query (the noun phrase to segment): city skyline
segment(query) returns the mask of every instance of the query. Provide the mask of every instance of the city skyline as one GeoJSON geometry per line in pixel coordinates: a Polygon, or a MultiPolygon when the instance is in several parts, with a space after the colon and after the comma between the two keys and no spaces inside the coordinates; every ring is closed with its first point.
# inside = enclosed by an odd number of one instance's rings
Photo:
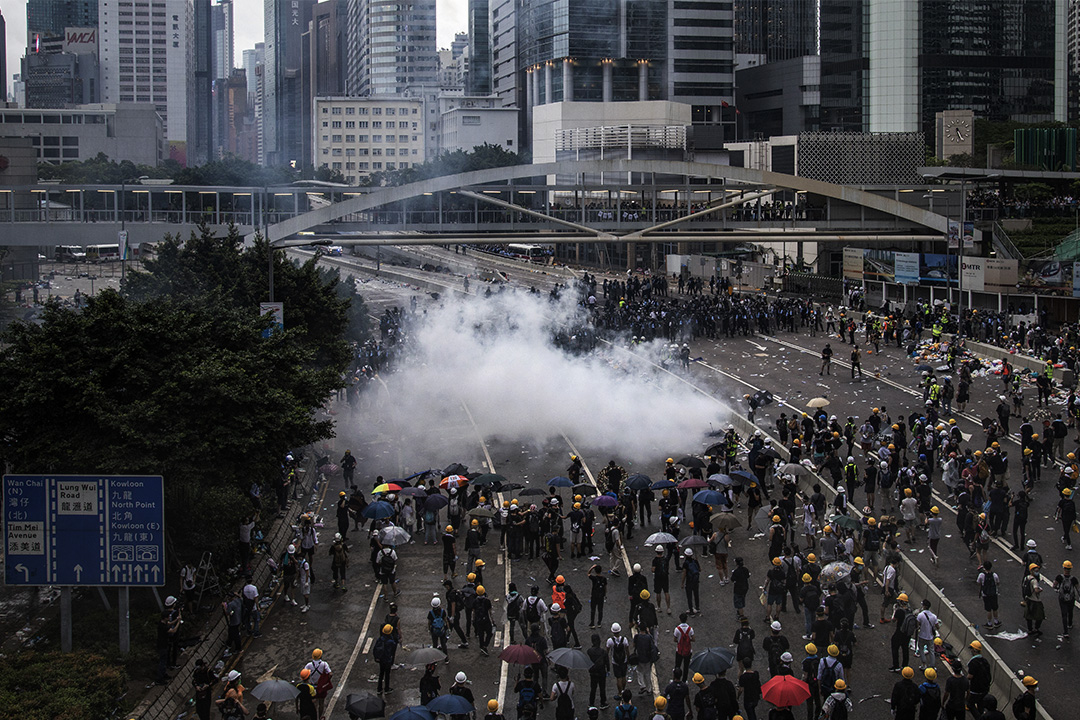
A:
{"type": "MultiPolygon", "coordinates": [[[[7,65],[8,71],[7,84],[10,91],[13,75],[19,72],[20,62],[26,47],[26,0],[0,0],[0,10],[7,24],[7,65]]],[[[234,0],[234,12],[237,19],[234,44],[237,59],[243,50],[253,48],[256,42],[263,42],[263,0],[234,0]]],[[[468,0],[437,0],[437,43],[440,48],[449,48],[455,34],[467,30],[467,14],[468,0]]]]}

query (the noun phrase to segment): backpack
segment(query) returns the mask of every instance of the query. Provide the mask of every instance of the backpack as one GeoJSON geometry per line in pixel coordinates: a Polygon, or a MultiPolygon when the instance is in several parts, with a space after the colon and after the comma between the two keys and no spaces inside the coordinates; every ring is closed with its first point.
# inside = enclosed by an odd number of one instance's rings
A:
{"type": "Polygon", "coordinates": [[[429,625],[432,633],[437,636],[441,636],[445,634],[446,627],[445,616],[443,613],[436,614],[433,610],[429,610],[429,625]]]}
{"type": "Polygon", "coordinates": [[[569,687],[569,681],[558,682],[554,685],[558,691],[558,697],[556,701],[555,712],[555,717],[559,720],[570,720],[574,717],[573,701],[568,693],[569,687]]]}
{"type": "Polygon", "coordinates": [[[535,685],[530,684],[522,687],[519,693],[519,699],[518,703],[519,707],[525,707],[533,705],[536,702],[537,694],[535,685]]]}
{"type": "Polygon", "coordinates": [[[434,524],[436,521],[436,512],[429,509],[425,509],[423,516],[423,520],[425,524],[434,524]]]}
{"type": "Polygon", "coordinates": [[[520,612],[524,599],[519,595],[515,595],[513,600],[508,600],[506,607],[507,618],[516,619],[520,616],[520,612]]]}
{"type": "Polygon", "coordinates": [[[289,577],[295,576],[297,569],[296,563],[290,554],[286,554],[282,562],[282,571],[284,576],[289,577]]]}
{"type": "Polygon", "coordinates": [[[978,538],[979,543],[985,544],[990,542],[990,537],[987,525],[982,525],[979,531],[978,538]]]}
{"type": "Polygon", "coordinates": [[[623,637],[616,639],[612,649],[612,664],[616,666],[625,666],[627,663],[627,640],[623,637]]]}
{"type": "Polygon", "coordinates": [[[375,643],[372,652],[373,659],[381,664],[388,659],[387,656],[388,652],[386,636],[380,636],[378,640],[375,643]]]}
{"type": "Polygon", "coordinates": [[[540,621],[540,613],[538,609],[539,599],[537,598],[530,598],[525,601],[525,619],[530,623],[535,623],[540,621]]]}
{"type": "Polygon", "coordinates": [[[460,505],[456,495],[451,497],[448,504],[448,515],[456,517],[460,515],[461,513],[460,505]]]}
{"type": "Polygon", "coordinates": [[[395,571],[396,563],[390,551],[384,550],[380,552],[379,565],[380,571],[385,577],[390,575],[395,571]]]}
{"type": "Polygon", "coordinates": [[[1076,594],[1076,588],[1075,579],[1071,576],[1067,577],[1064,577],[1058,589],[1059,601],[1066,603],[1071,603],[1074,601],[1076,594]]]}
{"type": "Polygon", "coordinates": [[[690,634],[691,628],[687,625],[680,625],[675,629],[678,633],[676,650],[677,654],[688,658],[692,652],[692,639],[690,634]]]}
{"type": "Polygon", "coordinates": [[[627,705],[619,704],[615,709],[614,716],[616,720],[636,720],[638,712],[636,707],[632,704],[627,705]]]}
{"type": "Polygon", "coordinates": [[[612,528],[609,526],[604,530],[605,544],[605,548],[609,553],[613,551],[614,547],[613,532],[612,528]]]}
{"type": "Polygon", "coordinates": [[[984,576],[983,587],[983,597],[993,597],[997,595],[997,591],[995,575],[992,571],[990,572],[986,572],[984,576]]]}
{"type": "Polygon", "coordinates": [[[700,571],[700,567],[698,563],[695,559],[690,559],[686,566],[688,583],[696,583],[699,581],[700,571]]]}
{"type": "Polygon", "coordinates": [[[540,527],[540,520],[538,514],[535,512],[530,512],[528,520],[528,528],[531,534],[538,534],[540,527]]]}
{"type": "MultiPolygon", "coordinates": [[[[825,660],[821,671],[819,674],[819,686],[826,689],[833,688],[837,677],[837,668],[839,661],[830,657],[825,660]]],[[[834,706],[834,709],[839,706],[834,706]]]]}
{"type": "Polygon", "coordinates": [[[477,596],[475,591],[475,587],[467,584],[460,590],[463,606],[467,609],[472,609],[475,604],[477,596]]]}
{"type": "Polygon", "coordinates": [[[828,720],[848,720],[848,713],[847,706],[845,701],[839,701],[834,704],[828,720]]]}
{"type": "Polygon", "coordinates": [[[915,635],[918,629],[918,617],[913,613],[909,612],[905,617],[901,626],[901,634],[909,638],[915,635]]]}

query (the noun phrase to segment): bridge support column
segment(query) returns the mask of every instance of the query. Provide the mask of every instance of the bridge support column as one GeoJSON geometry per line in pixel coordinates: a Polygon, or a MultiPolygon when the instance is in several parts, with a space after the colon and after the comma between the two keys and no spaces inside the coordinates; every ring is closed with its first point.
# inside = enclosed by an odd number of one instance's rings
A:
{"type": "Polygon", "coordinates": [[[648,100],[648,63],[644,60],[638,60],[638,87],[639,101],[644,102],[648,100]]]}
{"type": "Polygon", "coordinates": [[[549,104],[553,102],[552,73],[552,64],[549,62],[544,65],[544,92],[545,104],[549,104]]]}
{"type": "Polygon", "coordinates": [[[568,57],[563,60],[562,74],[563,82],[563,102],[569,102],[573,101],[573,79],[572,62],[568,57]]]}
{"type": "Polygon", "coordinates": [[[637,243],[627,243],[626,246],[627,257],[626,262],[626,269],[633,270],[636,268],[636,261],[637,255],[636,253],[637,243]]]}
{"type": "Polygon", "coordinates": [[[533,95],[533,106],[543,104],[540,95],[540,82],[539,67],[532,73],[533,95]]]}
{"type": "Polygon", "coordinates": [[[613,65],[611,60],[605,59],[602,64],[602,98],[605,103],[613,101],[613,65]]]}

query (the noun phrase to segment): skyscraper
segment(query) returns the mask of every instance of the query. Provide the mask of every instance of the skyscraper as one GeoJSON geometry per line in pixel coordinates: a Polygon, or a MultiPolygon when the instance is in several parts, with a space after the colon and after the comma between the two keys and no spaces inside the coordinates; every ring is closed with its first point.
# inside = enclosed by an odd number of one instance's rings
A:
{"type": "Polygon", "coordinates": [[[190,130],[191,143],[188,149],[188,161],[192,166],[205,164],[214,158],[214,144],[215,116],[213,95],[215,75],[214,62],[214,44],[213,21],[214,9],[210,0],[194,0],[194,26],[193,30],[194,42],[194,52],[191,61],[193,68],[193,94],[192,101],[194,109],[192,126],[190,130]]]}
{"type": "Polygon", "coordinates": [[[231,79],[232,71],[234,67],[234,33],[233,0],[219,0],[211,9],[211,24],[213,55],[213,79],[231,79]]]}
{"type": "Polygon", "coordinates": [[[261,42],[255,44],[254,48],[242,50],[242,64],[247,76],[248,108],[250,113],[254,107],[255,103],[254,95],[258,84],[256,76],[256,66],[265,64],[265,44],[261,42]]]}
{"type": "Polygon", "coordinates": [[[7,101],[7,77],[6,54],[6,21],[0,11],[0,102],[7,101]]]}
{"type": "Polygon", "coordinates": [[[99,14],[99,0],[26,0],[27,22],[27,35],[28,51],[33,52],[38,44],[48,38],[61,38],[64,34],[65,28],[70,27],[88,28],[97,27],[99,14]]]}
{"type": "Polygon", "coordinates": [[[194,8],[191,0],[129,0],[121,15],[118,3],[102,1],[100,14],[101,26],[99,36],[103,103],[152,103],[163,119],[170,157],[185,165],[195,118],[194,89],[194,8]]]}
{"type": "Polygon", "coordinates": [[[817,12],[818,0],[736,0],[734,21],[736,52],[761,55],[766,55],[766,62],[775,62],[817,53],[817,12]]]}
{"type": "Polygon", "coordinates": [[[349,0],[348,75],[347,82],[349,94],[362,96],[401,95],[410,87],[435,86],[438,81],[438,57],[436,39],[436,0],[416,0],[391,4],[381,3],[376,0],[349,0]]]}
{"type": "Polygon", "coordinates": [[[863,17],[865,0],[820,0],[820,128],[824,131],[863,132],[867,125],[864,84],[869,62],[864,51],[863,17]]]}
{"type": "Polygon", "coordinates": [[[262,106],[262,152],[268,165],[274,166],[290,164],[301,165],[304,155],[304,146],[310,140],[303,135],[304,121],[302,116],[304,104],[302,80],[304,58],[302,37],[311,19],[316,0],[264,0],[264,30],[266,63],[264,67],[262,106]]]}
{"type": "Polygon", "coordinates": [[[487,95],[492,93],[492,51],[490,25],[489,0],[469,0],[468,15],[469,66],[467,78],[466,95],[487,95]]]}

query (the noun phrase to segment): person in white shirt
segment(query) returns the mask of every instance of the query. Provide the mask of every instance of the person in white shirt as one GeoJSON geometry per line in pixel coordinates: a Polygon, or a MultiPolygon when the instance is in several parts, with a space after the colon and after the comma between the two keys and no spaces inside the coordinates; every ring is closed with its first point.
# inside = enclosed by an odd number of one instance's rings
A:
{"type": "Polygon", "coordinates": [[[310,673],[308,681],[312,686],[316,688],[316,699],[320,718],[324,717],[324,709],[325,699],[330,690],[329,682],[332,675],[331,669],[327,662],[322,659],[323,653],[321,649],[316,648],[312,653],[312,659],[304,666],[310,673]],[[323,681],[324,687],[320,690],[320,681],[324,676],[327,678],[323,681]]]}
{"type": "Polygon", "coordinates": [[[922,602],[922,608],[917,617],[919,623],[917,649],[917,653],[920,657],[920,671],[935,665],[933,656],[934,652],[934,639],[940,622],[937,616],[930,611],[931,603],[925,598],[922,602]]]}
{"type": "Polygon", "coordinates": [[[904,499],[900,502],[902,519],[905,527],[907,544],[913,544],[915,540],[915,533],[918,522],[918,500],[914,497],[912,488],[904,488],[904,499]]]}

